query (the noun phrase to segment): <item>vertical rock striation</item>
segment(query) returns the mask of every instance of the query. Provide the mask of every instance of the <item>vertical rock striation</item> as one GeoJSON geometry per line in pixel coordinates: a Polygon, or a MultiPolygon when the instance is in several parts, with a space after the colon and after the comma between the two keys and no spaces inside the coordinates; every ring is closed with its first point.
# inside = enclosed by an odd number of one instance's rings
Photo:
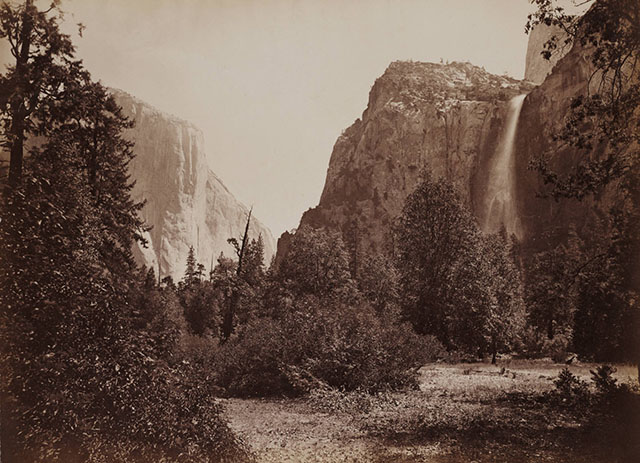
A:
{"type": "MultiPolygon", "coordinates": [[[[152,268],[162,277],[169,275],[176,279],[182,278],[189,247],[194,247],[198,261],[209,267],[222,252],[228,256],[233,256],[233,251],[226,240],[231,237],[239,237],[243,232],[248,211],[246,207],[237,201],[216,175],[208,168],[202,132],[190,123],[163,113],[122,91],[112,90],[117,102],[123,109],[124,114],[135,121],[135,127],[126,134],[135,143],[134,152],[136,156],[130,165],[131,178],[136,182],[132,194],[135,199],[147,201],[141,214],[146,223],[153,227],[147,234],[149,244],[147,248],[136,246],[134,253],[138,262],[152,268]]],[[[251,219],[250,238],[256,238],[261,234],[265,245],[265,257],[267,264],[275,252],[275,242],[269,230],[257,220],[251,219]]]]}

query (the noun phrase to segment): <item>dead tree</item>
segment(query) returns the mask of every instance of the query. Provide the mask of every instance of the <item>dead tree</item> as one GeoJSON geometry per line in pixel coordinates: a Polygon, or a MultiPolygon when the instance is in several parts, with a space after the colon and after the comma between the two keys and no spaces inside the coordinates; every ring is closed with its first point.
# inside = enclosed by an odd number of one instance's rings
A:
{"type": "Polygon", "coordinates": [[[222,331],[222,342],[226,342],[233,332],[233,328],[234,318],[239,300],[240,298],[239,287],[242,271],[242,265],[248,239],[248,235],[252,211],[252,207],[248,214],[248,215],[243,236],[240,245],[235,238],[231,238],[227,241],[235,248],[238,259],[238,263],[236,271],[235,281],[232,287],[231,293],[226,305],[226,309],[223,316],[222,331]]]}

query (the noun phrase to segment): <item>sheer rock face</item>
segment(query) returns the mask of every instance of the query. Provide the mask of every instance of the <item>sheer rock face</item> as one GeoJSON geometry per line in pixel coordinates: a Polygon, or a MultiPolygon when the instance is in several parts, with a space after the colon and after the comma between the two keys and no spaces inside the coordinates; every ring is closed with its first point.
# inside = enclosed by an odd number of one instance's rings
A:
{"type": "MultiPolygon", "coordinates": [[[[585,93],[588,79],[592,72],[589,54],[580,44],[576,44],[557,64],[542,84],[534,89],[526,98],[521,113],[515,150],[516,154],[516,171],[518,195],[520,201],[521,219],[527,232],[527,245],[537,249],[545,248],[550,244],[549,239],[563,241],[572,229],[580,235],[587,235],[593,231],[600,218],[612,203],[615,186],[608,187],[595,197],[589,195],[581,201],[570,199],[555,200],[540,197],[539,193],[545,190],[539,173],[529,168],[531,161],[542,155],[550,159],[550,168],[560,174],[570,172],[584,154],[573,148],[553,139],[553,134],[558,133],[562,128],[572,100],[576,96],[585,93]]],[[[599,152],[604,153],[607,147],[601,146],[599,152]]]]}
{"type": "MultiPolygon", "coordinates": [[[[488,210],[486,198],[490,172],[505,125],[509,100],[519,94],[527,93],[517,123],[514,146],[514,195],[523,249],[534,252],[564,241],[572,231],[585,236],[592,233],[612,202],[615,184],[595,197],[588,197],[581,201],[567,199],[556,201],[538,195],[544,190],[540,174],[531,168],[531,161],[540,155],[553,155],[550,166],[557,173],[569,172],[580,160],[582,153],[555,140],[553,136],[562,128],[573,97],[583,93],[591,71],[588,51],[576,44],[554,67],[541,85],[534,87],[529,83],[491,75],[469,64],[442,65],[419,63],[393,63],[374,85],[370,93],[368,106],[362,116],[337,139],[331,157],[324,188],[319,205],[303,214],[300,226],[325,227],[340,230],[352,251],[382,251],[391,244],[390,235],[393,220],[401,213],[404,201],[424,173],[434,178],[445,177],[454,184],[481,224],[488,210]]],[[[277,259],[286,252],[287,240],[280,240],[277,259]]]]}
{"type": "MultiPolygon", "coordinates": [[[[136,156],[130,165],[130,172],[135,184],[132,194],[136,200],[147,200],[140,216],[153,228],[145,235],[149,242],[147,249],[137,245],[133,252],[138,262],[152,268],[162,277],[169,275],[178,281],[184,273],[189,246],[193,246],[198,260],[208,271],[212,261],[214,265],[221,251],[228,257],[234,256],[232,247],[226,242],[229,237],[241,238],[246,222],[248,209],[234,198],[218,177],[208,168],[202,132],[192,124],[163,113],[122,91],[114,90],[114,95],[125,115],[135,121],[135,127],[126,134],[135,143],[134,152],[136,156]]],[[[257,220],[252,218],[249,236],[257,239],[260,234],[263,238],[265,250],[265,263],[269,262],[275,251],[275,242],[269,230],[257,220]]]]}
{"type": "MultiPolygon", "coordinates": [[[[591,81],[590,93],[594,94],[600,83],[591,63],[593,49],[578,42],[571,49],[556,65],[541,85],[535,88],[525,99],[520,118],[515,150],[516,155],[515,164],[521,221],[526,232],[522,244],[526,254],[548,249],[560,243],[566,243],[572,233],[586,240],[601,238],[605,230],[604,225],[612,207],[620,203],[619,181],[614,181],[594,194],[587,195],[582,200],[562,198],[557,201],[540,196],[540,192],[547,191],[538,172],[530,169],[531,161],[541,156],[547,158],[552,171],[561,175],[575,172],[575,167],[584,161],[586,153],[555,139],[553,135],[559,133],[564,126],[573,98],[587,93],[587,84],[591,81]]],[[[635,268],[630,269],[631,288],[640,284],[640,259],[635,256],[635,268]]],[[[608,153],[607,143],[602,143],[589,155],[605,157],[608,153]]],[[[634,200],[632,207],[638,207],[634,200]]],[[[630,126],[637,122],[629,121],[630,126]]]]}
{"type": "Polygon", "coordinates": [[[508,101],[514,96],[530,91],[531,85],[506,77],[492,75],[477,67],[467,63],[439,64],[395,61],[375,83],[370,93],[368,106],[361,117],[338,138],[333,148],[323,192],[318,206],[302,215],[301,226],[326,227],[342,230],[347,243],[364,251],[384,249],[393,219],[400,214],[406,197],[412,192],[422,175],[426,172],[434,178],[445,177],[454,183],[466,202],[481,221],[485,210],[484,195],[487,184],[486,172],[494,154],[507,112],[508,101]]]}
{"type": "Polygon", "coordinates": [[[543,24],[538,24],[529,34],[528,44],[526,56],[526,62],[524,79],[538,85],[543,83],[545,79],[552,71],[555,65],[566,55],[570,48],[569,46],[564,44],[566,34],[559,26],[547,26],[543,24]],[[545,59],[541,54],[547,41],[551,39],[553,36],[557,37],[557,43],[558,47],[551,55],[549,60],[545,59]]]}

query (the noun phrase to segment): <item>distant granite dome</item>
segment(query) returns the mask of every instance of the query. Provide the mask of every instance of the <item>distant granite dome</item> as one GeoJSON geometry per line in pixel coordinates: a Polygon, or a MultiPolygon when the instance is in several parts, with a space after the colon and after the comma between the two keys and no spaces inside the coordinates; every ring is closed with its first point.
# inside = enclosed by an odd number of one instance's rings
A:
{"type": "MultiPolygon", "coordinates": [[[[130,172],[135,184],[132,194],[136,200],[147,200],[141,215],[147,224],[153,227],[145,237],[150,241],[147,248],[136,246],[134,253],[138,262],[152,268],[162,277],[169,275],[178,281],[184,273],[189,247],[193,245],[197,259],[209,269],[222,251],[228,257],[234,256],[233,249],[227,242],[228,238],[241,236],[244,230],[248,209],[235,198],[222,182],[208,167],[202,132],[193,124],[162,112],[123,91],[111,89],[116,101],[123,109],[124,115],[136,121],[134,128],[128,131],[127,137],[135,143],[134,152],[136,156],[130,165],[130,172]]],[[[275,241],[270,231],[252,216],[250,238],[263,237],[265,250],[265,262],[267,266],[275,252],[275,241]]]]}

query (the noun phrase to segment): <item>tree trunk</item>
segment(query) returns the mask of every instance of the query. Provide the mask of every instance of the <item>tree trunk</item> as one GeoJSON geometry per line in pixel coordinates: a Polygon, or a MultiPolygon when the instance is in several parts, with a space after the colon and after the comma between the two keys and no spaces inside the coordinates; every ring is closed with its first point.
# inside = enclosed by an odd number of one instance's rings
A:
{"type": "Polygon", "coordinates": [[[233,322],[237,295],[236,290],[233,290],[232,294],[230,295],[229,302],[227,305],[227,309],[223,315],[222,330],[222,335],[221,339],[222,343],[226,342],[232,334],[233,330],[233,322]]]}
{"type": "Polygon", "coordinates": [[[491,364],[494,365],[496,364],[497,350],[497,344],[495,340],[492,343],[492,359],[491,364]]]}
{"type": "MultiPolygon", "coordinates": [[[[233,323],[236,307],[239,301],[238,287],[237,286],[232,289],[228,306],[223,316],[222,331],[222,341],[223,343],[227,341],[233,332],[233,323]]],[[[238,255],[239,259],[236,275],[239,285],[242,271],[242,264],[248,238],[248,234],[252,212],[252,208],[249,212],[241,245],[240,250],[238,255]]]]}
{"type": "Polygon", "coordinates": [[[20,184],[22,178],[24,143],[24,117],[18,110],[18,114],[14,113],[14,118],[12,122],[10,131],[12,140],[11,139],[10,161],[8,184],[14,188],[20,184]]]}
{"type": "Polygon", "coordinates": [[[10,131],[11,136],[10,161],[8,182],[11,187],[17,187],[21,182],[22,178],[24,151],[25,125],[26,119],[28,115],[25,105],[25,83],[28,82],[27,71],[27,66],[31,44],[31,36],[33,28],[33,18],[32,14],[33,0],[27,0],[25,4],[24,11],[22,17],[22,27],[20,33],[20,50],[16,58],[15,71],[17,82],[13,97],[10,99],[11,115],[12,119],[10,131]]]}
{"type": "Polygon", "coordinates": [[[242,270],[243,259],[248,238],[248,234],[252,211],[252,207],[249,212],[245,228],[241,246],[239,254],[239,260],[237,270],[237,276],[240,277],[242,270]]]}

